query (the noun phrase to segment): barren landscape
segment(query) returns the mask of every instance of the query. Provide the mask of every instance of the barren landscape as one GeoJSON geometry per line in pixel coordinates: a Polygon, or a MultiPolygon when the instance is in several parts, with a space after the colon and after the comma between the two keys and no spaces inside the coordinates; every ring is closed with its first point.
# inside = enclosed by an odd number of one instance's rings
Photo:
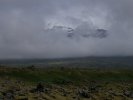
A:
{"type": "Polygon", "coordinates": [[[59,67],[41,68],[37,68],[34,66],[32,66],[21,68],[2,66],[0,68],[0,100],[133,100],[133,70],[131,69],[117,69],[109,68],[111,69],[93,68],[69,68],[59,67]]]}

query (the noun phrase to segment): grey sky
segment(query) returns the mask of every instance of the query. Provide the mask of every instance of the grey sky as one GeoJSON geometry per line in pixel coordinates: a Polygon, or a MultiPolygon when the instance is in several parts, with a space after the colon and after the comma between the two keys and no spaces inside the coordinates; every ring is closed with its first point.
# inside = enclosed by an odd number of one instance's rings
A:
{"type": "Polygon", "coordinates": [[[41,58],[64,57],[87,56],[120,56],[118,55],[124,56],[133,55],[133,0],[0,0],[0,58],[41,58]],[[107,30],[107,37],[103,38],[97,38],[90,36],[98,29],[102,29],[107,30]],[[71,38],[67,37],[71,28],[73,31],[74,37],[71,38]],[[91,37],[82,37],[82,35],[88,35],[91,37]]]}

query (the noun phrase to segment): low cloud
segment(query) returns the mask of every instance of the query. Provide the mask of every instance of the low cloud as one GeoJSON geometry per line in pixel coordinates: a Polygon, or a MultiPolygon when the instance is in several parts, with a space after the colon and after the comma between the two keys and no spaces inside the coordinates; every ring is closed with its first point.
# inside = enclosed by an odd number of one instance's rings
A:
{"type": "Polygon", "coordinates": [[[71,0],[38,0],[40,1],[32,0],[1,0],[0,3],[0,58],[45,58],[68,57],[93,56],[129,56],[133,55],[133,43],[132,45],[133,39],[133,11],[132,13],[133,5],[133,1],[131,0],[71,0]]]}

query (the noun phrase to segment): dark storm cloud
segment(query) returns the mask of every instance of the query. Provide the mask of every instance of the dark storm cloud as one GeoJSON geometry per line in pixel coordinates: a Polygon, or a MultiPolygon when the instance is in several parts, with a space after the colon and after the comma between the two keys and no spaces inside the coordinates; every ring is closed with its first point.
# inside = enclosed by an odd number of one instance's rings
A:
{"type": "MultiPolygon", "coordinates": [[[[122,56],[133,55],[133,23],[133,0],[0,0],[0,58],[36,58],[59,57],[64,57],[87,56],[116,56],[120,55],[122,56]],[[97,29],[107,30],[107,37],[101,38],[97,38],[93,33],[97,32],[97,29]]],[[[95,35],[98,36],[100,35],[95,35]]]]}

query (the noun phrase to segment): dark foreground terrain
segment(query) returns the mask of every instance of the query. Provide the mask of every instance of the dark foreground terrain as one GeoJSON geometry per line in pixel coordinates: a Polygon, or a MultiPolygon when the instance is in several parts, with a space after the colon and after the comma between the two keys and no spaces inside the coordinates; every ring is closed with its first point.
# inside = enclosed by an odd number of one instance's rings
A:
{"type": "Polygon", "coordinates": [[[133,70],[131,69],[127,69],[121,68],[123,69],[116,68],[118,69],[112,68],[106,68],[108,69],[102,68],[66,68],[62,67],[52,68],[36,68],[33,66],[26,67],[22,68],[17,68],[1,66],[0,69],[0,100],[133,100],[133,70]]]}

